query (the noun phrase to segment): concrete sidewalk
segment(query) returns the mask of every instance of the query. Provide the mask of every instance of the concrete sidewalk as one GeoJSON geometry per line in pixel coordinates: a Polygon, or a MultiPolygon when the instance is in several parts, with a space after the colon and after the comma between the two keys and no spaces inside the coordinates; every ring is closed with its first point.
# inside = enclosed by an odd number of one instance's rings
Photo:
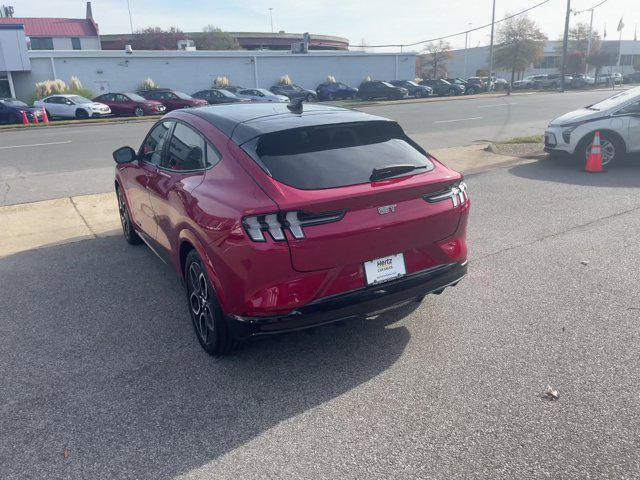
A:
{"type": "MultiPolygon", "coordinates": [[[[3,227],[0,242],[0,257],[47,246],[119,234],[121,230],[116,198],[113,192],[99,194],[85,195],[0,207],[0,223],[3,227]]],[[[500,166],[508,165],[522,160],[516,157],[494,154],[486,150],[487,144],[441,149],[429,151],[433,156],[450,167],[466,174],[475,173],[500,166]]]]}

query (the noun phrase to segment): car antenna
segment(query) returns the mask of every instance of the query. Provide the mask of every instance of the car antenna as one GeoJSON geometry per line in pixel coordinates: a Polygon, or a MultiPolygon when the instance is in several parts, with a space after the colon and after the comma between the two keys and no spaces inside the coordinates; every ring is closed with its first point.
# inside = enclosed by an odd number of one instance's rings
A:
{"type": "Polygon", "coordinates": [[[287,106],[287,107],[292,113],[297,114],[302,114],[303,112],[303,106],[304,98],[297,98],[290,102],[287,106]]]}

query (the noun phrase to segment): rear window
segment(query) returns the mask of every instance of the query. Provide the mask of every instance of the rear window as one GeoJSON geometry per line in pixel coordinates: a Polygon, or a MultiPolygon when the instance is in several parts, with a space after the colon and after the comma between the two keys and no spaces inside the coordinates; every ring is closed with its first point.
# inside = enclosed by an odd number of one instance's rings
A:
{"type": "Polygon", "coordinates": [[[433,165],[420,147],[408,138],[397,123],[388,121],[370,121],[298,128],[266,134],[243,146],[261,165],[266,172],[278,181],[296,188],[308,190],[322,189],[367,183],[374,169],[392,165],[407,164],[422,168],[414,174],[424,173],[433,169],[433,165]]]}

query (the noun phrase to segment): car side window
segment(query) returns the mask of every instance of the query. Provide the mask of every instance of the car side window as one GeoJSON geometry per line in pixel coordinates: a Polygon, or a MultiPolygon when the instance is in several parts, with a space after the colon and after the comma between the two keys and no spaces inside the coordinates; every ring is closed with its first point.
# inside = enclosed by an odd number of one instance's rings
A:
{"type": "Polygon", "coordinates": [[[170,132],[174,122],[170,122],[166,121],[157,125],[151,130],[140,149],[139,156],[141,160],[152,164],[158,166],[161,161],[163,148],[170,132]]]}
{"type": "Polygon", "coordinates": [[[172,135],[169,145],[167,153],[160,165],[163,168],[178,171],[190,171],[204,169],[205,143],[203,137],[192,129],[181,123],[177,123],[172,135]]]}
{"type": "Polygon", "coordinates": [[[638,101],[624,107],[616,112],[616,115],[640,114],[640,101],[638,101]]]}
{"type": "Polygon", "coordinates": [[[221,156],[218,150],[214,147],[208,143],[206,145],[206,168],[210,168],[216,165],[220,162],[221,156]]]}
{"type": "Polygon", "coordinates": [[[116,96],[115,94],[115,101],[118,102],[127,102],[128,100],[128,98],[121,94],[117,94],[116,96]]]}

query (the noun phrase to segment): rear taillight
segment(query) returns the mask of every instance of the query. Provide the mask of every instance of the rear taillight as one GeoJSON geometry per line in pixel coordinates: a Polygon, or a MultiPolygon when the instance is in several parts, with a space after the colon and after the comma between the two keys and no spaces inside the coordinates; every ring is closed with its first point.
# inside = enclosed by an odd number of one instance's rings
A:
{"type": "Polygon", "coordinates": [[[461,182],[451,186],[446,190],[427,195],[423,197],[427,202],[432,203],[451,199],[454,207],[465,204],[469,200],[468,196],[466,183],[461,182]]]}
{"type": "Polygon", "coordinates": [[[301,239],[305,238],[304,228],[307,227],[339,221],[344,217],[345,211],[337,211],[318,213],[299,211],[293,211],[284,213],[273,213],[258,215],[247,216],[243,218],[243,226],[248,235],[253,241],[260,242],[266,241],[265,232],[268,232],[272,239],[276,241],[283,241],[286,239],[285,230],[289,230],[292,236],[296,239],[301,239]]]}

